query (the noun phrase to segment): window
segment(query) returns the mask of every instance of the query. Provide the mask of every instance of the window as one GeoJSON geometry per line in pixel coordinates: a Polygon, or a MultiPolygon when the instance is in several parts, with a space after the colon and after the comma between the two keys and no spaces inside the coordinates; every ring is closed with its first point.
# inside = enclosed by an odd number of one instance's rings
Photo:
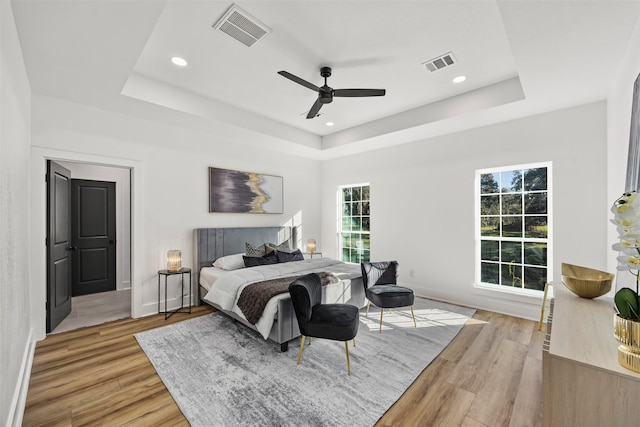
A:
{"type": "Polygon", "coordinates": [[[551,194],[550,183],[551,167],[549,163],[498,169],[477,171],[477,198],[479,202],[477,212],[477,256],[476,269],[479,284],[507,289],[541,291],[551,275],[550,268],[553,262],[550,258],[551,226],[551,194]]]}
{"type": "Polygon", "coordinates": [[[369,184],[360,184],[358,185],[346,186],[339,188],[339,210],[338,219],[339,259],[345,262],[356,263],[366,262],[370,261],[370,189],[369,184]]]}

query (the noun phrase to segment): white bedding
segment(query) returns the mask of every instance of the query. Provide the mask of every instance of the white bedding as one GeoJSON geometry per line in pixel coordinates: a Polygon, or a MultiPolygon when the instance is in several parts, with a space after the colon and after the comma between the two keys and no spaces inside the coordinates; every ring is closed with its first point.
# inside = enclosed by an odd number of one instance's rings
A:
{"type": "MultiPolygon", "coordinates": [[[[226,271],[223,275],[217,277],[214,284],[205,296],[204,300],[216,304],[224,310],[231,311],[240,317],[245,318],[241,310],[237,305],[237,301],[244,287],[253,283],[280,277],[297,276],[315,272],[327,271],[332,273],[341,280],[337,283],[326,286],[326,302],[332,303],[337,302],[346,302],[350,297],[350,289],[351,279],[361,277],[360,264],[347,264],[341,261],[323,258],[253,267],[230,271],[226,271]]],[[[278,300],[289,297],[288,292],[270,299],[261,317],[255,325],[257,330],[267,339],[277,313],[278,300]]],[[[200,271],[200,284],[204,286],[203,281],[203,275],[210,274],[206,271],[215,267],[206,267],[200,271]]]]}
{"type": "Polygon", "coordinates": [[[200,273],[200,277],[199,281],[201,286],[205,288],[208,292],[210,290],[216,280],[221,276],[229,271],[220,268],[214,267],[208,267],[202,269],[200,273]]]}

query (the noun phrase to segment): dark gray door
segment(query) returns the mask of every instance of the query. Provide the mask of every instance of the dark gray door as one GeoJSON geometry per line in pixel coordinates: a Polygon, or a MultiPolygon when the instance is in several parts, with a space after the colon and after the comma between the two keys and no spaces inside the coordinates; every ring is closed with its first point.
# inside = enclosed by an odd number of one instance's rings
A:
{"type": "Polygon", "coordinates": [[[71,186],[70,171],[55,162],[47,161],[47,304],[46,327],[47,333],[52,331],[71,311],[72,288],[71,283],[72,270],[71,266],[72,262],[71,252],[73,248],[71,244],[71,186]]]}
{"type": "Polygon", "coordinates": [[[99,181],[72,179],[72,240],[75,247],[72,280],[73,296],[77,296],[109,291],[114,291],[116,287],[115,275],[116,271],[116,249],[115,232],[116,228],[115,213],[115,183],[99,181]]]}

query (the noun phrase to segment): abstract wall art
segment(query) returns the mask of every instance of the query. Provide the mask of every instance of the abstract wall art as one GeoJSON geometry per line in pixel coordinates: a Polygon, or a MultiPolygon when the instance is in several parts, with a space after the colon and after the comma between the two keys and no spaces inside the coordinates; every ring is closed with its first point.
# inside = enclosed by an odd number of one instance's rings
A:
{"type": "Polygon", "coordinates": [[[283,178],[277,176],[209,167],[209,211],[219,213],[264,213],[279,214],[283,213],[283,178]]]}

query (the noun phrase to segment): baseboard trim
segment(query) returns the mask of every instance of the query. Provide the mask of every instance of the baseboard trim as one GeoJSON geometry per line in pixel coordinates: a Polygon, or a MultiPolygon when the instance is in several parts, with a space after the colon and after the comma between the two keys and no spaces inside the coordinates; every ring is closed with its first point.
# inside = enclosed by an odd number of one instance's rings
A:
{"type": "Polygon", "coordinates": [[[502,299],[497,297],[492,300],[485,295],[471,294],[462,298],[458,295],[452,295],[448,293],[422,289],[423,288],[413,287],[415,295],[448,303],[497,313],[538,322],[541,308],[541,302],[534,304],[502,299]],[[469,299],[469,295],[473,300],[469,299]],[[479,296],[484,298],[476,298],[479,296]]]}
{"type": "Polygon", "coordinates": [[[31,371],[35,352],[36,342],[33,338],[33,329],[30,329],[29,334],[27,338],[27,342],[23,356],[18,380],[11,404],[9,413],[6,422],[6,426],[21,427],[27,398],[27,397],[31,371]]]}
{"type": "MultiPolygon", "coordinates": [[[[157,314],[159,313],[158,309],[158,305],[157,301],[152,303],[146,303],[142,306],[138,316],[136,317],[144,317],[157,314]]],[[[180,308],[180,297],[175,297],[173,298],[167,298],[167,310],[171,311],[180,308]]],[[[188,295],[183,297],[184,301],[184,307],[188,307],[188,295]]],[[[161,310],[164,310],[164,299],[161,303],[161,310]]],[[[195,306],[193,303],[190,305],[195,306]]]]}

